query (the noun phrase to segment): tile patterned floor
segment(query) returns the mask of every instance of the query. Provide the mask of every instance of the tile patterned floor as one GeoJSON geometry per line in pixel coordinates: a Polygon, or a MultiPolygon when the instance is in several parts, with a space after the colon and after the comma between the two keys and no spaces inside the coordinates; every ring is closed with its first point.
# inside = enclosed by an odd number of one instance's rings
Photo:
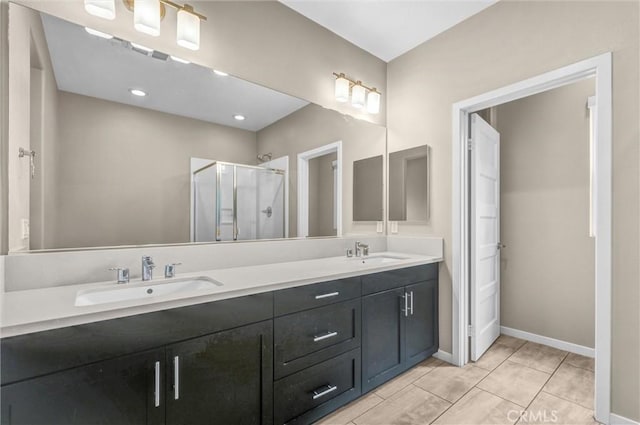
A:
{"type": "Polygon", "coordinates": [[[477,362],[458,368],[434,358],[429,359],[320,421],[316,425],[413,425],[440,424],[458,425],[465,424],[552,424],[561,425],[598,424],[593,420],[594,363],[591,359],[546,346],[502,335],[477,362]]]}

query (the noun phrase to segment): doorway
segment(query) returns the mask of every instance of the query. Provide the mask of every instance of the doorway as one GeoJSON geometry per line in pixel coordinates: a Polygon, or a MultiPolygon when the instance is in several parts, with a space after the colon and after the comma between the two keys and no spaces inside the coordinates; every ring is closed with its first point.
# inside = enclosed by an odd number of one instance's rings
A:
{"type": "Polygon", "coordinates": [[[472,129],[468,125],[471,115],[478,111],[556,88],[591,77],[595,78],[597,103],[595,107],[594,174],[594,195],[595,260],[596,264],[595,281],[596,294],[595,308],[596,326],[595,351],[596,355],[595,374],[595,416],[598,421],[608,424],[610,413],[610,375],[611,275],[611,119],[612,115],[611,92],[611,54],[607,53],[459,102],[453,105],[453,215],[452,219],[453,283],[453,342],[452,361],[460,367],[469,361],[468,342],[467,336],[470,313],[470,302],[469,285],[472,273],[470,260],[472,248],[470,243],[472,231],[470,221],[472,214],[471,197],[470,158],[466,154],[472,129]]]}
{"type": "Polygon", "coordinates": [[[323,236],[342,236],[342,142],[338,141],[312,150],[300,153],[297,158],[298,164],[298,237],[323,236]],[[325,188],[324,192],[331,192],[331,196],[321,198],[317,196],[322,188],[325,188]],[[318,214],[318,208],[329,206],[329,213],[318,214]],[[320,170],[327,171],[321,174],[328,178],[321,178],[320,170]],[[328,220],[320,220],[319,217],[323,217],[328,220]]]}

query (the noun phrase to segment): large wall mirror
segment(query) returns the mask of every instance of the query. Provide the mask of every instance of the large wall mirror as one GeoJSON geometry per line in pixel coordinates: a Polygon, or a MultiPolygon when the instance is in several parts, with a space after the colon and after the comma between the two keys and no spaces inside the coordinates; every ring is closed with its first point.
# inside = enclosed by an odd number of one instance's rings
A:
{"type": "Polygon", "coordinates": [[[430,193],[429,145],[425,145],[417,147],[390,153],[389,158],[389,221],[425,222],[429,219],[430,199],[430,193]]]}
{"type": "MultiPolygon", "coordinates": [[[[10,115],[9,142],[9,250],[19,251],[284,238],[348,234],[353,231],[352,204],[353,161],[385,153],[386,129],[220,72],[114,37],[109,37],[69,22],[10,2],[9,42],[10,115]],[[340,203],[333,196],[304,198],[308,204],[308,232],[300,234],[298,224],[297,158],[299,153],[337,142],[342,144],[340,159],[326,157],[311,166],[332,178],[334,167],[340,167],[340,203]],[[343,218],[337,227],[335,216],[343,218]]],[[[307,189],[311,194],[336,188],[311,182],[307,189]]],[[[365,229],[358,225],[357,231],[375,233],[375,225],[365,229]]]]}

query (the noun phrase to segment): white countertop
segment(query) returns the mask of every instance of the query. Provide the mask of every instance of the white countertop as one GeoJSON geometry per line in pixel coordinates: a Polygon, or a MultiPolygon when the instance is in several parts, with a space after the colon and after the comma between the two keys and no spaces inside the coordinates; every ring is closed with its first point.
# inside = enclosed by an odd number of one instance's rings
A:
{"type": "MultiPolygon", "coordinates": [[[[177,278],[181,279],[191,277],[208,277],[224,284],[216,288],[128,301],[86,306],[75,306],[77,291],[113,288],[117,284],[113,281],[78,285],[71,285],[29,290],[8,292],[4,294],[0,333],[2,337],[6,337],[134,315],[220,300],[355,276],[443,261],[443,258],[411,254],[386,252],[384,253],[372,253],[371,257],[386,255],[404,257],[404,259],[389,263],[375,264],[364,264],[356,258],[335,257],[243,267],[220,269],[199,272],[178,274],[177,278]]],[[[162,278],[144,282],[139,279],[131,280],[129,286],[147,286],[169,281],[162,278]]]]}

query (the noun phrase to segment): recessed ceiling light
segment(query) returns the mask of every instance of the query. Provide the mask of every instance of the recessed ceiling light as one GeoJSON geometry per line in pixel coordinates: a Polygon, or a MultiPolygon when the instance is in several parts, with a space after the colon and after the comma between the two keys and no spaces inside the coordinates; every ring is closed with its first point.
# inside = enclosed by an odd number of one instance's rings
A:
{"type": "Polygon", "coordinates": [[[92,35],[106,39],[112,39],[113,37],[113,35],[106,33],[87,27],[85,27],[86,32],[92,35]]]}
{"type": "Polygon", "coordinates": [[[184,64],[190,64],[190,61],[185,60],[181,58],[174,56],[171,55],[170,57],[173,61],[184,64]]]}
{"type": "Polygon", "coordinates": [[[228,76],[229,74],[225,72],[217,70],[212,71],[217,75],[220,76],[228,76]]]}
{"type": "Polygon", "coordinates": [[[143,97],[147,95],[147,93],[142,90],[138,89],[129,89],[130,93],[136,96],[143,97]]]}
{"type": "Polygon", "coordinates": [[[237,114],[233,116],[234,119],[240,121],[246,120],[245,119],[246,117],[240,114],[237,114]]]}
{"type": "Polygon", "coordinates": [[[153,49],[152,49],[140,44],[131,42],[131,46],[137,49],[147,52],[153,52],[153,49]]]}

